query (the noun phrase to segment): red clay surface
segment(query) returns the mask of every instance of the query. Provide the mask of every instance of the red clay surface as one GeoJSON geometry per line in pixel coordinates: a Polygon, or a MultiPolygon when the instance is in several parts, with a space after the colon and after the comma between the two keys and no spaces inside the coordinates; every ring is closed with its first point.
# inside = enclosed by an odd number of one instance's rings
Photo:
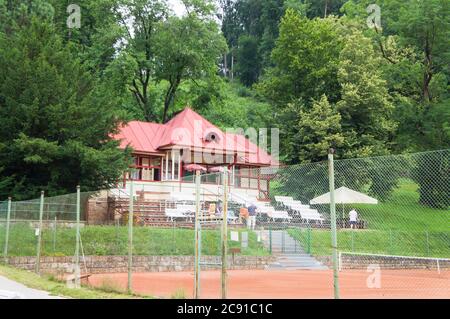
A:
{"type": "MultiPolygon", "coordinates": [[[[324,298],[333,298],[333,275],[331,270],[319,271],[302,270],[290,271],[253,270],[249,271],[228,271],[228,298],[243,299],[257,298],[262,299],[276,299],[280,298],[293,299],[324,298]]],[[[339,273],[341,298],[363,299],[368,298],[429,298],[450,299],[450,270],[442,271],[440,275],[436,270],[381,270],[381,288],[368,288],[367,279],[371,274],[361,270],[346,270],[339,273]]],[[[167,273],[133,273],[133,290],[138,293],[160,297],[169,298],[177,292],[183,291],[186,297],[191,298],[193,290],[193,272],[171,272],[167,273]]],[[[220,298],[220,271],[201,271],[201,298],[220,298]]],[[[98,274],[90,276],[89,283],[95,286],[106,285],[125,289],[127,282],[127,274],[98,274]]]]}

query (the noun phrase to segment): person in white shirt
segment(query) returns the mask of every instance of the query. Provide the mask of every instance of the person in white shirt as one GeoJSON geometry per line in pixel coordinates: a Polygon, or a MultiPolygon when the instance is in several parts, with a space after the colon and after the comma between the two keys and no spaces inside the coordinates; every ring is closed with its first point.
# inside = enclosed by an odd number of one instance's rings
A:
{"type": "Polygon", "coordinates": [[[356,229],[357,225],[358,215],[357,211],[354,209],[353,209],[349,212],[349,216],[350,224],[351,229],[356,229]]]}
{"type": "Polygon", "coordinates": [[[248,223],[247,225],[249,229],[254,230],[256,225],[257,206],[253,203],[251,203],[251,204],[248,208],[249,218],[247,219],[248,223]]]}

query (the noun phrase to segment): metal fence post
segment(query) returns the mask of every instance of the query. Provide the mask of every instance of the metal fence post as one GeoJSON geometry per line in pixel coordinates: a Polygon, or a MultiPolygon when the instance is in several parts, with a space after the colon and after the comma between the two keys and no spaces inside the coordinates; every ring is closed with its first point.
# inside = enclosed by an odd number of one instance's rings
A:
{"type": "Polygon", "coordinates": [[[391,228],[389,231],[389,254],[393,255],[393,233],[391,228]]]}
{"type": "Polygon", "coordinates": [[[5,236],[4,253],[4,262],[6,263],[8,262],[7,257],[8,259],[8,250],[9,238],[10,220],[12,200],[10,196],[8,199],[7,213],[6,230],[5,236]]]}
{"type": "Polygon", "coordinates": [[[38,230],[37,249],[36,260],[35,267],[35,271],[38,275],[40,272],[40,264],[41,246],[42,232],[42,228],[44,204],[44,191],[41,191],[40,202],[39,219],[38,230]]]}
{"type": "Polygon", "coordinates": [[[80,248],[80,186],[77,186],[76,201],[76,236],[75,257],[75,288],[79,288],[80,286],[80,275],[81,275],[79,262],[80,260],[79,252],[80,248]]]}
{"type": "Polygon", "coordinates": [[[335,299],[339,299],[339,285],[338,262],[338,252],[337,241],[336,218],[335,190],[334,175],[334,149],[330,149],[328,157],[329,171],[329,177],[330,199],[330,205],[331,227],[331,237],[332,251],[333,267],[334,289],[334,295],[335,299]]]}
{"type": "Polygon", "coordinates": [[[427,256],[430,256],[430,248],[429,235],[428,231],[424,232],[426,233],[426,244],[427,256]]]}
{"type": "Polygon", "coordinates": [[[175,232],[176,226],[176,221],[174,220],[172,224],[172,253],[176,255],[177,251],[176,242],[176,236],[175,232]]]}
{"type": "Polygon", "coordinates": [[[132,293],[132,268],[133,246],[133,235],[134,213],[134,182],[130,180],[130,198],[129,205],[128,228],[128,283],[127,287],[129,293],[132,293]]]}
{"type": "Polygon", "coordinates": [[[311,254],[311,246],[312,248],[311,239],[312,239],[311,236],[311,227],[308,223],[307,234],[307,250],[308,254],[311,254]]]}
{"type": "Polygon", "coordinates": [[[297,228],[294,228],[294,232],[295,230],[294,235],[295,233],[294,238],[294,253],[297,253],[297,237],[298,239],[297,232],[297,228]]]}
{"type": "Polygon", "coordinates": [[[196,171],[195,184],[196,211],[195,212],[195,245],[194,268],[194,299],[200,299],[200,257],[201,253],[200,248],[200,233],[199,235],[200,227],[200,222],[199,220],[201,207],[200,206],[200,171],[196,171]]]}
{"type": "Polygon", "coordinates": [[[56,250],[56,245],[57,229],[57,218],[56,215],[54,219],[53,236],[53,252],[57,251],[56,250]]]}
{"type": "Polygon", "coordinates": [[[270,254],[272,254],[272,228],[270,224],[269,226],[269,246],[270,254]]]}
{"type": "Polygon", "coordinates": [[[351,249],[353,253],[354,251],[354,229],[352,229],[351,232],[351,249]]]}
{"type": "Polygon", "coordinates": [[[223,211],[222,232],[222,266],[221,287],[221,291],[222,299],[227,299],[227,256],[228,242],[227,244],[228,236],[227,218],[228,212],[228,172],[226,167],[223,173],[223,203],[222,207],[223,211]]]}

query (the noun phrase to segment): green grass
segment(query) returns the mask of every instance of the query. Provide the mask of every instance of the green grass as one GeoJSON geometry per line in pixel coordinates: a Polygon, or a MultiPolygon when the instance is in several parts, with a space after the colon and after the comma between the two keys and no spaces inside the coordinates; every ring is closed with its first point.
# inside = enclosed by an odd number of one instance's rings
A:
{"type": "MultiPolygon", "coordinates": [[[[388,200],[377,205],[350,205],[356,208],[359,213],[361,219],[367,221],[369,228],[374,229],[412,231],[449,231],[450,227],[450,210],[435,209],[418,204],[419,200],[418,185],[409,180],[402,180],[399,186],[388,200]]],[[[340,204],[337,208],[337,213],[340,214],[340,204]]]]}
{"type": "MultiPolygon", "coordinates": [[[[183,256],[194,255],[194,230],[186,229],[167,229],[144,227],[133,227],[134,255],[153,256],[162,256],[166,255],[183,256]]],[[[126,255],[128,251],[128,226],[86,226],[81,229],[81,236],[84,254],[101,256],[112,255],[126,255]]],[[[51,229],[43,230],[41,256],[73,256],[75,249],[75,229],[61,228],[55,232],[51,229]]],[[[26,223],[13,225],[10,230],[10,234],[8,256],[36,256],[36,246],[37,240],[33,229],[26,223]]],[[[202,255],[221,255],[221,249],[220,243],[221,238],[220,230],[202,230],[202,255]]],[[[249,232],[249,243],[248,248],[242,250],[242,255],[268,255],[261,242],[257,242],[257,235],[253,232],[249,232]]],[[[0,227],[0,247],[3,248],[5,227],[0,227]]],[[[239,247],[239,243],[229,241],[229,247],[239,247]]]]}
{"type": "MultiPolygon", "coordinates": [[[[347,229],[338,230],[338,246],[340,251],[371,253],[413,256],[424,256],[450,258],[450,211],[426,207],[419,204],[418,186],[410,180],[402,180],[398,187],[386,202],[381,202],[377,205],[352,205],[345,208],[345,218],[350,208],[356,208],[360,218],[366,222],[367,229],[354,231],[347,229]]],[[[311,241],[312,255],[331,255],[331,235],[329,230],[311,229],[311,241]]],[[[307,231],[299,229],[289,229],[290,235],[298,239],[304,247],[308,247],[307,231]]],[[[342,213],[342,206],[338,205],[336,210],[339,218],[342,213]]]]}
{"type": "Polygon", "coordinates": [[[51,295],[79,299],[119,299],[142,298],[146,298],[147,296],[134,295],[115,292],[110,289],[109,291],[87,287],[82,287],[78,289],[72,289],[67,287],[65,283],[57,281],[48,276],[38,276],[37,274],[27,271],[18,269],[0,264],[0,275],[23,284],[28,287],[49,292],[51,295]]]}

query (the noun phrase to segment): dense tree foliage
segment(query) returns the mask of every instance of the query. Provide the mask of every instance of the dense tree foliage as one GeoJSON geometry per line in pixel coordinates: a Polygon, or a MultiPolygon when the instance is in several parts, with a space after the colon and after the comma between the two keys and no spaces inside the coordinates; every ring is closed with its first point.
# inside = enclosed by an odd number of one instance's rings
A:
{"type": "Polygon", "coordinates": [[[223,5],[224,11],[224,16],[222,30],[225,37],[230,48],[230,53],[227,57],[227,66],[230,70],[228,72],[233,79],[235,73],[242,83],[249,86],[255,83],[265,68],[271,64],[270,56],[276,40],[278,36],[278,24],[284,12],[284,0],[237,0],[235,1],[225,1],[223,5]]]}
{"type": "Polygon", "coordinates": [[[63,42],[48,19],[41,19],[40,13],[30,8],[20,18],[5,32],[1,32],[0,45],[0,133],[1,138],[0,143],[0,198],[12,195],[17,199],[37,196],[42,189],[50,195],[74,192],[76,185],[82,185],[84,190],[97,189],[113,185],[127,166],[127,154],[119,150],[117,142],[111,140],[110,134],[115,132],[120,122],[120,111],[115,102],[108,97],[107,88],[81,64],[79,58],[72,52],[74,48],[63,42]]]}
{"type": "Polygon", "coordinates": [[[339,99],[337,74],[340,50],[343,44],[337,27],[335,18],[319,19],[311,20],[302,16],[296,11],[289,9],[280,24],[280,35],[272,55],[274,66],[269,69],[266,75],[259,84],[260,91],[275,105],[282,107],[294,99],[318,99],[327,92],[328,99],[334,103],[339,99]]]}
{"type": "Polygon", "coordinates": [[[324,95],[319,101],[314,101],[310,110],[305,112],[303,105],[300,105],[298,117],[299,118],[298,131],[290,147],[299,149],[299,159],[303,162],[308,162],[312,159],[326,159],[330,147],[337,149],[342,149],[345,139],[342,133],[342,120],[341,116],[329,102],[326,96],[324,95]]]}
{"type": "MultiPolygon", "coordinates": [[[[67,2],[55,0],[0,0],[0,198],[10,194],[30,197],[45,189],[52,193],[71,191],[78,182],[89,190],[112,184],[126,165],[126,157],[109,138],[120,123],[132,119],[163,122],[188,105],[221,127],[276,127],[280,129],[282,162],[293,164],[326,160],[327,147],[334,146],[340,159],[450,148],[450,0],[182,0],[186,13],[180,16],[171,11],[168,0],[78,0],[81,11],[81,28],[67,28],[67,2]],[[375,2],[381,8],[381,26],[369,28],[367,7],[375,2]]],[[[389,168],[391,175],[369,180],[368,173],[347,177],[338,176],[336,180],[373,187],[369,190],[380,198],[389,198],[389,190],[396,186],[402,164],[415,170],[423,204],[439,207],[449,205],[430,192],[449,180],[447,166],[438,157],[439,169],[427,171],[425,163],[401,163],[389,168]],[[388,185],[386,194],[378,191],[380,182],[388,185]]],[[[319,173],[310,171],[305,178],[319,173]]]]}

